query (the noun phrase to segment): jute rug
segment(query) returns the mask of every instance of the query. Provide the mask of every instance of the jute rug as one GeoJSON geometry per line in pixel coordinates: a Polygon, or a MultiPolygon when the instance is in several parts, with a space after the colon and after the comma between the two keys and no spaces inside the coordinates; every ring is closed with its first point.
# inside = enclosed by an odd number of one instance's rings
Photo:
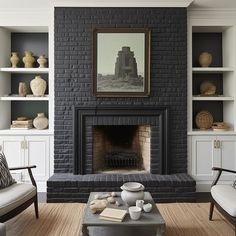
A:
{"type": "MultiPolygon", "coordinates": [[[[37,221],[34,214],[34,207],[32,206],[16,217],[10,220],[6,223],[7,229],[7,236],[75,236],[80,235],[80,229],[81,221],[85,204],[76,203],[52,204],[45,204],[39,204],[39,211],[40,217],[37,221]]],[[[166,222],[166,236],[234,236],[234,229],[215,209],[213,217],[213,221],[208,221],[209,203],[171,203],[169,204],[157,204],[158,207],[166,222]]]]}

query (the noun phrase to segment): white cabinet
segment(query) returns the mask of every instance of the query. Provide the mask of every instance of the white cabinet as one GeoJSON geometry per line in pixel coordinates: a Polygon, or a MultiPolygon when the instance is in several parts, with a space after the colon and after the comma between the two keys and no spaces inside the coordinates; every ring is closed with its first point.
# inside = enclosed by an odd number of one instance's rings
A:
{"type": "MultiPolygon", "coordinates": [[[[212,181],[216,173],[212,171],[212,166],[225,168],[230,169],[236,169],[236,136],[191,136],[192,156],[191,175],[198,181],[212,181]]],[[[222,177],[221,180],[231,180],[235,179],[235,175],[230,174],[222,173],[222,177]]]]}
{"type": "MultiPolygon", "coordinates": [[[[41,135],[33,136],[29,136],[0,136],[0,143],[7,159],[9,167],[21,166],[30,165],[36,165],[37,167],[36,169],[32,169],[33,174],[38,185],[46,187],[46,182],[50,175],[50,137],[41,135]]],[[[18,180],[29,181],[28,173],[22,172],[13,172],[13,176],[18,180]]]]}

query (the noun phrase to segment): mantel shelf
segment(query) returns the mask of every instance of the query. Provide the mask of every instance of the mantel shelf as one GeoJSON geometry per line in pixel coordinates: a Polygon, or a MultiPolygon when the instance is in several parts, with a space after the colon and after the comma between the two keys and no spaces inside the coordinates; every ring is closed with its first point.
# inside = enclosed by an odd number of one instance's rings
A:
{"type": "Polygon", "coordinates": [[[232,72],[235,70],[231,67],[193,67],[192,69],[193,73],[219,73],[228,72],[232,72]]]}
{"type": "Polygon", "coordinates": [[[32,97],[34,96],[25,97],[9,96],[3,96],[5,97],[0,97],[0,100],[5,101],[48,101],[49,99],[49,97],[48,96],[42,97],[32,97]]]}
{"type": "Polygon", "coordinates": [[[192,99],[194,101],[234,101],[234,97],[226,96],[193,96],[192,99]]]}
{"type": "Polygon", "coordinates": [[[34,73],[33,74],[37,73],[41,74],[45,74],[49,73],[49,68],[16,68],[6,67],[4,68],[0,68],[1,73],[2,72],[17,73],[32,73],[30,74],[34,73]]]}

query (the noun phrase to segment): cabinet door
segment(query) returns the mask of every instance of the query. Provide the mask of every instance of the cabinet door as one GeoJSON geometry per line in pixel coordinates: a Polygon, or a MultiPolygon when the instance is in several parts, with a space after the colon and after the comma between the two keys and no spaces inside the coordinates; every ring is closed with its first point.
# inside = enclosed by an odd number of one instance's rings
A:
{"type": "Polygon", "coordinates": [[[25,136],[26,146],[25,152],[26,160],[28,165],[35,165],[38,167],[32,170],[34,176],[37,182],[38,181],[44,181],[48,179],[49,175],[50,162],[49,161],[49,137],[47,136],[25,136]]]}
{"type": "MultiPolygon", "coordinates": [[[[217,139],[220,143],[218,150],[219,160],[220,163],[219,164],[222,168],[236,170],[236,137],[232,136],[219,136],[221,137],[217,137],[217,139]]],[[[222,179],[227,180],[235,179],[236,177],[236,176],[226,172],[222,172],[222,179]]]]}
{"type": "MultiPolygon", "coordinates": [[[[6,157],[8,164],[9,167],[16,167],[23,166],[25,165],[24,150],[24,137],[22,136],[1,136],[0,139],[0,144],[2,147],[2,149],[6,157]]],[[[24,171],[12,171],[13,178],[17,179],[15,180],[18,181],[22,181],[23,179],[23,175],[24,171]]]]}
{"type": "Polygon", "coordinates": [[[211,136],[193,136],[192,139],[192,173],[194,176],[196,180],[212,180],[214,176],[214,174],[212,170],[212,167],[216,165],[218,161],[216,157],[216,149],[214,148],[214,144],[215,138],[211,136]]]}

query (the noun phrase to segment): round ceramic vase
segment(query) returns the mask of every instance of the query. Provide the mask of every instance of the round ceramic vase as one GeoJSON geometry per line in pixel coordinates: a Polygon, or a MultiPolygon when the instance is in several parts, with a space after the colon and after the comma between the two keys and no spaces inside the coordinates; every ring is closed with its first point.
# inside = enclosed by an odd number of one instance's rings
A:
{"type": "Polygon", "coordinates": [[[207,52],[204,52],[200,54],[199,59],[199,64],[203,67],[208,67],[212,62],[212,56],[211,54],[207,52]]]}
{"type": "Polygon", "coordinates": [[[36,129],[42,130],[47,128],[48,126],[48,118],[44,116],[46,115],[43,113],[38,113],[36,118],[33,120],[33,124],[36,129]]]}

